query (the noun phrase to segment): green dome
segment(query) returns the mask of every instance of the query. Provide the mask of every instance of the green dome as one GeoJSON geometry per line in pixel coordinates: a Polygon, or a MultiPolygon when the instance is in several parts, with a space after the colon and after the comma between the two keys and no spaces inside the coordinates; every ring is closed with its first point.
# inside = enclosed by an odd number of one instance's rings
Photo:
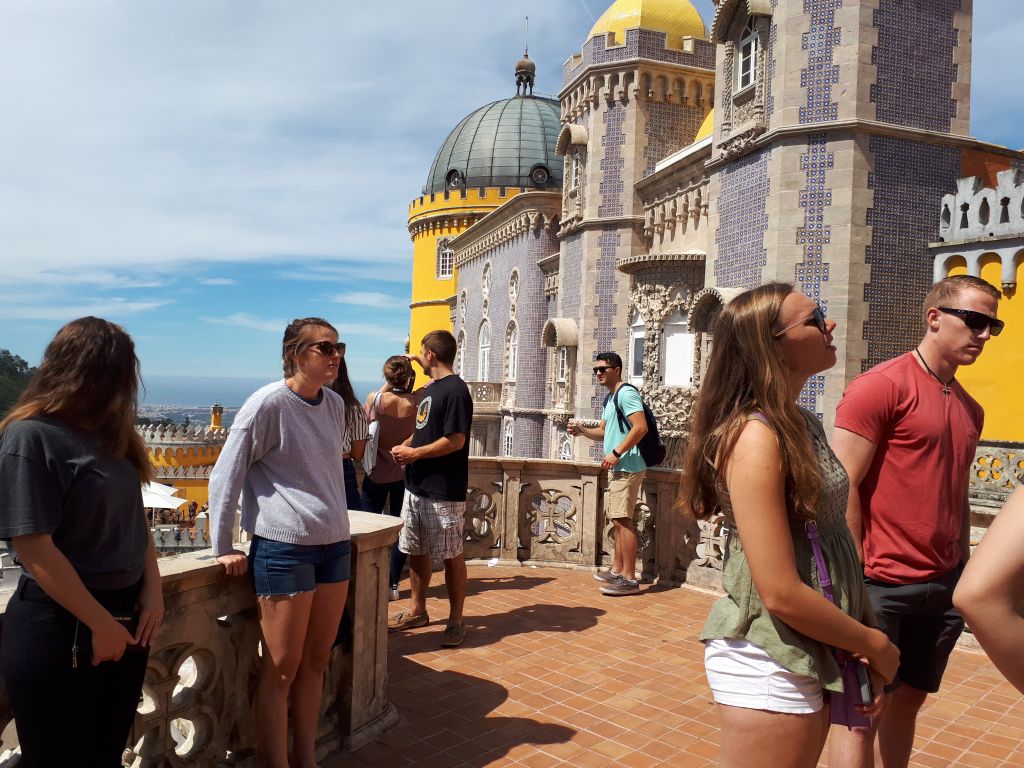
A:
{"type": "Polygon", "coordinates": [[[435,158],[424,190],[424,194],[441,193],[447,190],[472,187],[501,187],[561,188],[564,163],[555,150],[560,128],[560,106],[558,100],[529,96],[518,96],[491,103],[475,111],[461,121],[444,141],[435,158]],[[537,171],[541,166],[547,169],[547,174],[537,171]]]}

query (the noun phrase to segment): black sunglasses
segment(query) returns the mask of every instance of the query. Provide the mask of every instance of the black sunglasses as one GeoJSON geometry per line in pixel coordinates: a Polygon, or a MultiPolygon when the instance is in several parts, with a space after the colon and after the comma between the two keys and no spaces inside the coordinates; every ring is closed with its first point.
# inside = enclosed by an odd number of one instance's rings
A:
{"type": "Polygon", "coordinates": [[[823,335],[827,332],[826,323],[826,315],[819,305],[815,307],[811,314],[773,334],[776,338],[781,336],[791,329],[807,323],[808,320],[813,320],[814,324],[823,335]]]}
{"type": "Polygon", "coordinates": [[[602,374],[616,366],[599,366],[592,368],[594,375],[602,374]]]}
{"type": "Polygon", "coordinates": [[[307,349],[314,349],[322,355],[329,357],[336,353],[344,358],[346,347],[344,342],[333,343],[325,340],[319,342],[308,344],[307,349]]]}
{"type": "Polygon", "coordinates": [[[1002,331],[1005,325],[1004,321],[989,316],[983,313],[971,310],[945,307],[937,307],[939,311],[959,317],[970,330],[975,333],[981,333],[988,329],[992,337],[998,336],[1002,331]]]}

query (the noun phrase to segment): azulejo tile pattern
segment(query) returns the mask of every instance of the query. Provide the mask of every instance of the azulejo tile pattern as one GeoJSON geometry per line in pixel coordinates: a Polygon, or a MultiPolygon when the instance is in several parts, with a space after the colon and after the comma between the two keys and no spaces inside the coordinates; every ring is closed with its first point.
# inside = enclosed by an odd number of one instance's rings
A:
{"type": "Polygon", "coordinates": [[[724,287],[752,287],[761,283],[767,255],[763,240],[768,227],[766,203],[770,189],[767,166],[771,151],[770,147],[759,150],[724,167],[720,173],[721,187],[718,200],[720,223],[716,232],[717,256],[715,263],[715,284],[724,287]]]}
{"type": "Polygon", "coordinates": [[[713,43],[703,40],[694,40],[694,53],[688,53],[678,50],[665,49],[666,33],[652,30],[631,29],[626,31],[625,44],[608,48],[604,36],[596,36],[585,43],[581,51],[581,58],[575,62],[572,58],[563,66],[563,83],[567,84],[582,71],[595,65],[638,58],[642,58],[710,70],[715,69],[715,47],[713,43]]]}
{"type": "MultiPolygon", "coordinates": [[[[599,239],[600,254],[596,266],[597,277],[595,286],[596,302],[594,309],[594,324],[593,337],[597,351],[615,351],[625,359],[626,353],[620,342],[625,336],[617,326],[618,307],[615,295],[620,275],[616,270],[616,257],[622,236],[615,226],[605,226],[599,239]]],[[[595,418],[599,419],[607,389],[591,377],[593,387],[591,401],[595,418]]],[[[594,443],[591,447],[591,456],[598,460],[604,457],[601,443],[594,443]]],[[[583,377],[589,375],[590,361],[578,360],[577,367],[583,377]]]]}
{"type": "Polygon", "coordinates": [[[646,106],[647,118],[644,131],[646,140],[643,156],[644,160],[643,179],[653,173],[657,162],[674,152],[690,144],[698,131],[704,118],[703,110],[697,106],[656,102],[648,102],[646,106]]]}
{"type": "Polygon", "coordinates": [[[921,329],[920,303],[932,284],[932,259],[926,244],[937,236],[937,219],[935,214],[945,193],[955,188],[960,171],[960,147],[928,144],[882,136],[872,136],[868,145],[874,159],[874,170],[868,175],[868,187],[873,190],[873,207],[867,211],[867,223],[872,229],[872,240],[866,251],[866,260],[870,270],[870,281],[865,285],[864,298],[870,308],[863,336],[868,344],[868,354],[862,365],[863,370],[905,352],[918,342],[921,329]]]}
{"type": "Polygon", "coordinates": [[[808,54],[807,67],[801,70],[801,87],[806,90],[806,104],[799,108],[800,124],[838,119],[838,103],[832,100],[832,86],[839,81],[839,66],[833,62],[833,51],[840,43],[841,32],[835,23],[835,11],[842,6],[844,0],[803,0],[804,13],[810,16],[810,30],[802,36],[801,47],[808,54]]]}
{"type": "Polygon", "coordinates": [[[616,101],[603,114],[605,134],[601,142],[604,150],[600,165],[602,175],[600,184],[601,202],[598,209],[598,216],[617,216],[623,213],[621,198],[624,186],[623,175],[624,161],[622,150],[626,139],[624,131],[626,112],[624,107],[616,101]]]}
{"type": "Polygon", "coordinates": [[[951,120],[956,116],[957,106],[952,96],[952,87],[957,79],[957,65],[953,63],[953,52],[958,44],[958,33],[954,26],[954,16],[961,6],[960,0],[928,0],[926,12],[920,4],[897,0],[881,0],[873,15],[873,25],[878,31],[878,44],[872,51],[872,62],[877,68],[876,84],[871,87],[870,100],[876,104],[876,118],[881,121],[949,133],[951,120]],[[914,67],[907,66],[907,56],[913,56],[914,67]]]}
{"type": "MultiPolygon", "coordinates": [[[[800,156],[800,166],[806,177],[806,184],[799,194],[799,205],[804,211],[804,224],[796,230],[796,243],[802,246],[803,260],[795,265],[794,281],[798,290],[816,300],[827,313],[829,307],[823,297],[822,287],[829,279],[829,263],[824,260],[825,249],[831,244],[831,227],[825,223],[825,209],[832,205],[832,190],[827,185],[827,173],[834,167],[834,155],[830,151],[826,134],[811,134],[808,138],[807,153],[800,156]]],[[[825,393],[824,375],[811,376],[798,400],[799,404],[821,416],[819,400],[825,393]]]]}

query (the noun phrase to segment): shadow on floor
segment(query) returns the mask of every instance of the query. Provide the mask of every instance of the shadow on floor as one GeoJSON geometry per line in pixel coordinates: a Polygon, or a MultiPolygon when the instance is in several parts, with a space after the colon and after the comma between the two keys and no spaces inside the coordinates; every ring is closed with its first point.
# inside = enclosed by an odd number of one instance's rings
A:
{"type": "Polygon", "coordinates": [[[436,670],[406,658],[393,658],[389,696],[400,712],[402,720],[399,726],[363,748],[344,756],[349,762],[328,763],[331,767],[344,765],[363,766],[449,766],[453,764],[483,767],[504,756],[517,745],[548,745],[568,742],[577,732],[564,725],[540,722],[530,718],[504,715],[495,711],[508,701],[509,694],[506,688],[496,682],[449,670],[436,670]]]}
{"type": "MultiPolygon", "coordinates": [[[[556,604],[535,604],[519,607],[509,611],[487,615],[467,614],[465,618],[467,633],[463,648],[476,648],[496,643],[514,635],[536,632],[582,632],[595,626],[599,617],[605,614],[606,610],[582,606],[569,607],[556,604]]],[[[414,654],[426,651],[438,650],[446,616],[435,616],[429,628],[414,630],[405,636],[402,648],[403,654],[414,654]]]]}

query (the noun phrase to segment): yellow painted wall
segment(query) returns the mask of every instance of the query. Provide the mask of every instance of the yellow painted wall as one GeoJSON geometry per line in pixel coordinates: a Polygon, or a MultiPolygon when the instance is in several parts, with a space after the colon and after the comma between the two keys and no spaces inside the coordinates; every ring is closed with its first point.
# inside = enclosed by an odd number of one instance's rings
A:
{"type": "MultiPolygon", "coordinates": [[[[419,196],[409,206],[409,226],[413,241],[413,264],[410,318],[410,352],[419,352],[421,338],[428,332],[440,329],[452,331],[450,306],[445,302],[456,294],[457,282],[457,270],[453,270],[452,278],[441,280],[436,275],[437,243],[442,238],[452,239],[469,228],[468,214],[485,215],[524,190],[518,188],[473,188],[462,191],[458,190],[441,194],[419,196]],[[439,302],[420,306],[415,306],[421,302],[439,302]]],[[[417,386],[425,384],[425,377],[417,365],[417,386]]]]}
{"type": "MultiPolygon", "coordinates": [[[[985,411],[985,424],[981,439],[999,441],[1024,441],[1024,411],[1017,396],[1020,386],[1020,371],[1024,370],[1024,294],[1024,263],[1017,264],[1018,291],[1004,292],[999,304],[999,317],[1007,323],[1001,335],[988,341],[982,354],[973,365],[959,368],[957,378],[972,396],[981,404],[985,411]]],[[[1001,269],[998,257],[992,254],[982,257],[980,277],[995,286],[1001,286],[1001,269]]],[[[949,275],[966,274],[966,267],[963,263],[951,267],[949,275]]]]}

